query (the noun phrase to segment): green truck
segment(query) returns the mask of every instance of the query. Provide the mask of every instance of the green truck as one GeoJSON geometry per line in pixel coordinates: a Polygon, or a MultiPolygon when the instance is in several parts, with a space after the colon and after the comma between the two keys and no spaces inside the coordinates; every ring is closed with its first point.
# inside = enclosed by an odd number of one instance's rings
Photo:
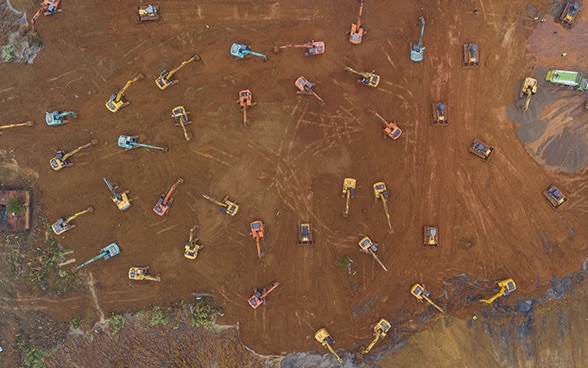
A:
{"type": "Polygon", "coordinates": [[[550,69],[547,73],[545,79],[551,83],[559,85],[568,87],[578,91],[588,91],[588,79],[584,78],[581,72],[558,70],[550,69]]]}

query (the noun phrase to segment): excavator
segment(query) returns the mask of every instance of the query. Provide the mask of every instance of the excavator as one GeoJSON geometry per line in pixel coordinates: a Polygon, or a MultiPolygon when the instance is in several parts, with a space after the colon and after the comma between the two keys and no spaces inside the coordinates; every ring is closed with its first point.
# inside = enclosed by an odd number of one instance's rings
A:
{"type": "Polygon", "coordinates": [[[296,92],[298,94],[311,95],[318,99],[321,106],[325,106],[324,100],[313,90],[314,84],[307,80],[304,76],[300,76],[295,82],[295,86],[300,90],[296,92]]]}
{"type": "Polygon", "coordinates": [[[401,135],[402,134],[402,130],[397,126],[395,122],[389,122],[382,117],[381,115],[374,111],[367,108],[366,113],[370,114],[372,113],[378,117],[381,120],[385,127],[384,128],[384,138],[388,137],[394,140],[398,139],[401,135]]]}
{"type": "Polygon", "coordinates": [[[348,217],[349,211],[350,199],[354,197],[355,193],[356,185],[356,179],[352,178],[345,178],[343,184],[342,192],[342,196],[346,198],[345,209],[343,212],[343,217],[348,217]]]}
{"type": "Polygon", "coordinates": [[[250,55],[259,57],[263,59],[265,61],[267,61],[267,56],[263,54],[252,51],[249,45],[241,44],[237,43],[233,43],[231,46],[230,51],[231,55],[233,55],[237,60],[241,60],[244,59],[250,55]]]}
{"type": "Polygon", "coordinates": [[[155,5],[147,4],[149,5],[144,5],[137,7],[137,21],[140,23],[151,22],[159,20],[159,6],[155,5]]]}
{"type": "Polygon", "coordinates": [[[516,285],[513,279],[509,278],[502,281],[498,282],[498,286],[500,287],[500,291],[493,296],[489,299],[481,299],[480,302],[490,304],[495,300],[500,297],[504,295],[505,296],[509,295],[512,292],[516,290],[516,285]]]}
{"type": "Polygon", "coordinates": [[[172,109],[172,117],[174,118],[176,126],[181,126],[183,131],[184,137],[186,141],[190,141],[191,138],[185,126],[193,123],[188,119],[189,112],[187,112],[184,106],[177,106],[172,109]]]}
{"type": "Polygon", "coordinates": [[[231,216],[235,216],[239,210],[239,206],[234,202],[229,200],[228,196],[226,196],[220,201],[217,200],[208,195],[202,194],[203,197],[207,200],[219,206],[219,210],[222,212],[231,216]]]}
{"type": "Polygon", "coordinates": [[[362,354],[367,354],[375,345],[379,340],[385,338],[391,328],[391,324],[387,319],[382,318],[373,328],[374,338],[369,345],[362,350],[362,354]]]}
{"type": "Polygon", "coordinates": [[[94,211],[94,208],[90,206],[86,209],[82,211],[76,213],[71,216],[58,219],[55,223],[51,225],[53,231],[56,235],[60,235],[68,230],[73,229],[76,225],[71,223],[71,221],[84,214],[89,213],[94,211]]]}
{"type": "Polygon", "coordinates": [[[321,345],[329,350],[329,352],[335,356],[339,363],[343,363],[343,358],[340,357],[335,351],[332,346],[334,344],[334,340],[332,337],[325,328],[319,328],[321,329],[317,330],[314,336],[315,338],[321,345]]]}
{"type": "Polygon", "coordinates": [[[494,147],[491,147],[478,139],[475,139],[472,144],[469,148],[469,152],[475,155],[483,160],[483,161],[488,162],[494,151],[494,147]]]}
{"type": "Polygon", "coordinates": [[[313,56],[320,55],[324,54],[326,50],[325,47],[325,43],[322,41],[318,41],[312,40],[304,44],[278,46],[277,50],[289,48],[302,48],[306,49],[305,52],[305,56],[313,56]]]}
{"type": "Polygon", "coordinates": [[[47,125],[51,126],[64,124],[68,123],[67,116],[72,116],[73,118],[77,118],[76,112],[72,111],[54,111],[52,112],[46,112],[45,120],[47,124],[47,125]]]}
{"type": "Polygon", "coordinates": [[[422,25],[421,30],[420,37],[418,43],[413,43],[411,46],[411,50],[410,57],[411,61],[416,62],[421,62],[423,59],[423,52],[425,49],[425,47],[422,47],[422,42],[424,34],[425,24],[425,20],[423,16],[422,16],[418,19],[420,20],[422,25]]]}
{"type": "Polygon", "coordinates": [[[536,94],[537,90],[537,80],[533,78],[529,77],[527,77],[524,81],[523,85],[519,94],[519,98],[522,98],[525,94],[526,96],[525,102],[522,107],[523,111],[527,111],[529,106],[530,101],[533,95],[536,94]]]}
{"type": "Polygon", "coordinates": [[[386,216],[389,230],[392,231],[392,227],[389,213],[386,201],[388,200],[388,192],[386,188],[386,186],[384,182],[377,182],[373,184],[373,189],[376,203],[379,199],[382,201],[386,216]]]}
{"type": "Polygon", "coordinates": [[[53,170],[58,171],[66,167],[75,165],[71,162],[69,160],[71,157],[83,149],[96,144],[99,142],[96,140],[92,140],[91,142],[81,146],[68,153],[64,153],[63,151],[57,151],[57,152],[54,158],[50,159],[50,165],[53,170]]]}
{"type": "Polygon", "coordinates": [[[463,68],[479,68],[479,46],[476,44],[463,44],[463,68]]]}
{"type": "Polygon", "coordinates": [[[130,104],[131,103],[123,98],[125,93],[132,83],[136,82],[136,81],[144,79],[144,74],[140,73],[132,79],[127,81],[127,83],[116,93],[111,95],[109,100],[107,101],[105,105],[108,110],[114,113],[118,111],[122,108],[130,104]]]}
{"type": "Polygon", "coordinates": [[[561,24],[567,28],[571,28],[575,25],[575,21],[579,14],[581,3],[578,1],[568,1],[564,7],[558,19],[561,24]]]}
{"type": "Polygon", "coordinates": [[[410,293],[414,296],[420,301],[425,301],[437,309],[440,313],[445,313],[444,310],[437,305],[430,299],[429,298],[430,294],[429,293],[424,287],[417,283],[411,288],[410,293]]]}
{"type": "Polygon", "coordinates": [[[168,147],[162,147],[144,144],[138,142],[138,136],[120,135],[118,139],[117,145],[122,148],[129,150],[139,147],[142,147],[152,149],[160,150],[166,152],[168,151],[168,147]]]}
{"type": "Polygon", "coordinates": [[[199,243],[199,238],[195,238],[193,233],[197,230],[197,226],[192,227],[190,231],[189,239],[185,244],[184,256],[189,259],[193,260],[197,258],[199,250],[201,250],[204,246],[200,244],[199,243]]]}
{"type": "Polygon", "coordinates": [[[446,116],[446,112],[447,108],[445,103],[443,102],[439,102],[437,103],[433,103],[432,106],[433,122],[435,125],[442,126],[447,126],[448,122],[446,116]]]}
{"type": "Polygon", "coordinates": [[[179,83],[179,80],[173,78],[174,74],[193,61],[197,60],[197,61],[201,60],[199,54],[195,53],[188,59],[184,61],[177,67],[171,70],[172,71],[165,70],[155,79],[155,83],[160,90],[164,90],[173,85],[179,83]]]}
{"type": "Polygon", "coordinates": [[[30,127],[34,126],[34,122],[32,121],[28,121],[26,122],[9,124],[1,126],[0,127],[0,135],[4,135],[3,134],[2,130],[17,127],[21,127],[26,126],[30,127]]]}
{"type": "Polygon", "coordinates": [[[372,256],[378,263],[387,273],[387,269],[379,258],[376,254],[377,250],[378,250],[377,245],[376,243],[373,243],[371,239],[367,236],[363,237],[358,243],[359,247],[360,247],[362,252],[366,254],[371,254],[372,256]]]}
{"type": "Polygon", "coordinates": [[[563,205],[563,204],[567,202],[568,199],[556,186],[552,185],[547,190],[543,192],[544,197],[548,200],[551,205],[556,209],[563,205]]]}
{"type": "Polygon", "coordinates": [[[299,222],[298,225],[298,245],[311,245],[314,243],[313,238],[313,231],[312,223],[308,222],[299,222]]]}
{"type": "Polygon", "coordinates": [[[127,210],[131,205],[131,201],[128,196],[129,190],[119,193],[116,192],[116,186],[112,184],[110,180],[105,177],[103,179],[108,188],[112,194],[111,199],[116,206],[120,210],[127,210]]]}
{"type": "Polygon", "coordinates": [[[361,77],[356,81],[359,83],[375,88],[379,85],[380,81],[380,76],[376,74],[374,74],[376,70],[372,70],[372,72],[357,71],[350,67],[345,67],[344,70],[345,72],[349,72],[357,75],[361,77]]]}
{"type": "Polygon", "coordinates": [[[176,182],[171,186],[167,193],[161,196],[156,204],[153,209],[153,210],[157,215],[161,216],[165,215],[171,206],[173,202],[171,196],[179,184],[183,183],[185,181],[181,178],[178,178],[176,182]]]}
{"type": "Polygon", "coordinates": [[[260,305],[265,304],[267,296],[279,286],[279,282],[272,282],[270,288],[266,290],[265,288],[263,289],[257,289],[259,288],[254,289],[254,294],[248,299],[248,303],[253,309],[257,309],[260,305]]]}
{"type": "Polygon", "coordinates": [[[261,258],[264,254],[261,250],[260,244],[260,240],[264,238],[264,223],[260,220],[256,220],[258,221],[255,221],[250,224],[250,228],[251,232],[250,233],[256,242],[257,252],[259,258],[261,258]]]}
{"type": "Polygon", "coordinates": [[[352,24],[351,29],[349,33],[349,42],[353,44],[359,44],[362,42],[363,36],[368,32],[365,32],[363,28],[361,26],[361,19],[363,10],[364,0],[361,0],[360,3],[359,13],[358,17],[357,22],[352,24]]]}
{"type": "Polygon", "coordinates": [[[57,13],[63,11],[59,7],[62,0],[43,0],[38,10],[33,16],[31,20],[32,31],[36,33],[36,22],[40,15],[42,14],[46,16],[53,15],[57,13]]]}
{"type": "Polygon", "coordinates": [[[117,243],[112,243],[107,246],[101,249],[100,253],[96,256],[80,265],[76,266],[75,269],[78,270],[97,260],[102,258],[106,261],[120,253],[120,249],[117,243]]]}
{"type": "Polygon", "coordinates": [[[424,246],[435,246],[435,247],[439,246],[438,239],[438,230],[436,226],[424,226],[423,231],[423,240],[424,246]]]}
{"type": "Polygon", "coordinates": [[[158,276],[154,277],[148,274],[149,265],[145,267],[131,267],[130,266],[128,275],[129,279],[134,280],[139,280],[154,281],[158,282],[161,281],[160,277],[158,276]]]}
{"type": "Polygon", "coordinates": [[[237,103],[241,106],[243,114],[243,123],[246,128],[248,125],[247,114],[247,110],[252,107],[256,105],[257,103],[252,101],[252,95],[251,91],[247,89],[248,90],[243,90],[239,92],[239,100],[237,100],[237,103]]]}

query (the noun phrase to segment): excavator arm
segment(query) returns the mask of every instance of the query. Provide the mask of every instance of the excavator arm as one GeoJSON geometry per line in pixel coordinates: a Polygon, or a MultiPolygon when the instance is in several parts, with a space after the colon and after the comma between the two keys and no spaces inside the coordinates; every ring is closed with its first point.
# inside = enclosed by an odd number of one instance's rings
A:
{"type": "Polygon", "coordinates": [[[93,212],[93,207],[90,207],[82,211],[76,213],[64,220],[63,225],[67,225],[72,221],[78,217],[84,214],[89,212],[93,212]]]}
{"type": "Polygon", "coordinates": [[[197,54],[193,54],[189,59],[184,61],[177,67],[168,72],[164,75],[163,74],[166,72],[162,73],[162,78],[163,77],[168,80],[172,78],[174,74],[178,72],[180,70],[185,66],[198,58],[199,60],[199,56],[197,54]]]}
{"type": "Polygon", "coordinates": [[[59,160],[64,161],[65,161],[83,149],[92,145],[93,145],[93,142],[80,146],[72,151],[67,153],[59,160]]]}
{"type": "Polygon", "coordinates": [[[369,345],[365,348],[364,348],[362,352],[365,354],[369,353],[369,352],[375,345],[379,340],[380,338],[380,333],[378,330],[374,338],[369,345]]]}
{"type": "Polygon", "coordinates": [[[114,99],[113,99],[116,103],[120,102],[124,94],[130,86],[133,83],[143,78],[142,74],[139,74],[139,75],[132,79],[127,81],[127,82],[117,93],[114,99]]]}
{"type": "Polygon", "coordinates": [[[163,200],[163,204],[167,204],[169,202],[170,198],[175,190],[179,184],[183,183],[183,179],[180,178],[173,184],[166,194],[163,200]]]}

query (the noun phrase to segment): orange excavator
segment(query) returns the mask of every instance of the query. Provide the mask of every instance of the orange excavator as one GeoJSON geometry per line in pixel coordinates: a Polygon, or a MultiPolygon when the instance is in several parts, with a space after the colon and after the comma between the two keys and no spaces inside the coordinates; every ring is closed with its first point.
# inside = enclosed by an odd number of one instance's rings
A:
{"type": "Polygon", "coordinates": [[[36,22],[40,15],[42,14],[46,16],[53,15],[57,13],[63,11],[59,7],[62,0],[43,0],[39,8],[36,12],[31,19],[31,24],[33,32],[36,32],[36,22]]]}
{"type": "Polygon", "coordinates": [[[351,29],[349,33],[349,42],[353,44],[360,44],[362,41],[363,36],[368,32],[363,31],[365,30],[361,27],[361,19],[363,8],[364,0],[361,0],[360,3],[359,13],[358,17],[357,22],[352,24],[351,29]]]}
{"type": "Polygon", "coordinates": [[[161,216],[165,215],[171,206],[173,200],[171,197],[174,191],[179,184],[183,183],[183,178],[179,178],[170,188],[166,194],[161,196],[156,204],[153,209],[153,210],[157,215],[161,216]]]}
{"type": "Polygon", "coordinates": [[[250,233],[255,240],[256,242],[258,257],[260,258],[265,254],[261,251],[260,244],[260,240],[264,238],[264,225],[262,221],[258,220],[251,223],[250,226],[251,233],[250,233]]]}
{"type": "Polygon", "coordinates": [[[248,90],[243,90],[239,92],[239,99],[237,102],[241,106],[243,113],[243,123],[246,128],[248,125],[247,114],[247,110],[252,107],[256,105],[257,103],[252,101],[252,95],[251,91],[247,89],[248,90]]]}

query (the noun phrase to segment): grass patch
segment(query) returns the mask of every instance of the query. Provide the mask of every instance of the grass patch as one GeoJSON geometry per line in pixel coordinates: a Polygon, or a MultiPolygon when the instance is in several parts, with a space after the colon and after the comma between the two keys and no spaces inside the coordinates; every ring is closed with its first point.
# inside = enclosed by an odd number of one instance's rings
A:
{"type": "Polygon", "coordinates": [[[111,317],[109,320],[109,324],[111,328],[111,333],[112,335],[116,335],[119,331],[123,329],[126,324],[127,320],[125,316],[113,313],[112,313],[111,317]]]}
{"type": "Polygon", "coordinates": [[[47,352],[43,349],[30,346],[27,342],[23,340],[19,340],[16,344],[16,350],[23,352],[23,361],[22,359],[23,367],[21,368],[45,368],[46,366],[43,360],[47,352]]]}
{"type": "Polygon", "coordinates": [[[148,325],[151,327],[161,324],[167,325],[169,322],[169,317],[168,313],[158,308],[154,310],[148,325]]]}
{"type": "Polygon", "coordinates": [[[207,303],[205,299],[201,299],[195,303],[193,307],[190,308],[191,316],[191,323],[192,327],[208,326],[208,327],[212,326],[215,319],[215,317],[219,310],[217,307],[209,303],[207,303]]]}

